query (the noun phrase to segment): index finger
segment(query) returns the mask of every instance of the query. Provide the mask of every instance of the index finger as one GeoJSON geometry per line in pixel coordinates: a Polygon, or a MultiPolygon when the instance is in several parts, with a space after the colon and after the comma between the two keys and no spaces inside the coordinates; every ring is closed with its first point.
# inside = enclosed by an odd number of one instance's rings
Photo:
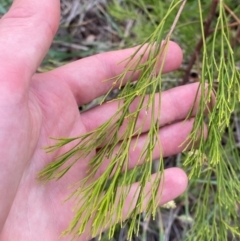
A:
{"type": "MultiPolygon", "coordinates": [[[[107,93],[112,86],[113,81],[104,81],[120,74],[125,70],[126,61],[122,61],[128,58],[135,53],[139,46],[136,47],[122,50],[119,50],[103,53],[82,59],[58,68],[48,73],[42,74],[44,76],[50,73],[56,78],[60,81],[66,81],[76,99],[78,105],[86,104],[98,97],[107,93]]],[[[178,69],[182,61],[182,51],[180,47],[170,40],[165,59],[162,72],[165,73],[178,69]]],[[[128,81],[128,77],[133,74],[130,70],[126,75],[123,81],[123,85],[128,81]]],[[[136,71],[132,77],[132,81],[137,80],[139,72],[140,71],[136,71]]],[[[148,52],[144,53],[142,62],[143,64],[147,60],[148,52]]],[[[144,47],[143,49],[136,55],[139,55],[143,54],[144,47]]],[[[160,57],[159,66],[162,63],[160,57]]],[[[117,84],[115,87],[117,88],[117,84]]]]}
{"type": "Polygon", "coordinates": [[[60,5],[59,0],[15,0],[12,5],[8,13],[3,16],[0,21],[0,68],[0,85],[5,91],[9,90],[10,92],[14,88],[20,90],[25,89],[28,85],[31,77],[38,67],[47,52],[58,27],[60,11],[60,5]]]}

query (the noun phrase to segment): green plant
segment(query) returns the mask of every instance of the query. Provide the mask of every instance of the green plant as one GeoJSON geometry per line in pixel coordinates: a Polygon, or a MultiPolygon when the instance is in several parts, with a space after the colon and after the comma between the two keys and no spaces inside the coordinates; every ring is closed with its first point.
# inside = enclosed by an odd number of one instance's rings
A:
{"type": "Polygon", "coordinates": [[[10,4],[10,0],[3,0],[2,2],[1,0],[0,7],[0,15],[5,14],[6,13],[8,8],[10,4]]]}
{"type": "MultiPolygon", "coordinates": [[[[121,215],[124,202],[129,190],[125,187],[137,180],[141,183],[136,207],[131,210],[131,219],[129,231],[129,238],[140,229],[135,222],[140,217],[136,214],[141,213],[146,184],[152,173],[152,151],[157,144],[161,148],[157,134],[159,129],[158,120],[160,113],[151,112],[152,120],[147,139],[139,159],[145,159],[145,164],[128,171],[125,168],[129,159],[128,152],[133,137],[138,141],[144,123],[136,129],[136,121],[140,111],[144,110],[148,114],[149,109],[154,109],[153,97],[155,93],[162,90],[162,63],[158,71],[160,57],[164,60],[169,41],[184,5],[196,4],[196,1],[189,1],[175,0],[163,2],[169,8],[162,16],[162,20],[156,27],[150,37],[146,39],[136,52],[126,60],[126,69],[122,74],[109,81],[113,81],[113,88],[117,85],[122,89],[116,100],[121,102],[118,112],[107,122],[94,131],[78,137],[57,139],[56,145],[46,148],[49,153],[73,141],[77,143],[71,150],[61,156],[39,173],[39,179],[48,181],[54,178],[59,179],[82,157],[89,155],[94,148],[99,150],[92,159],[88,177],[84,180],[76,184],[76,190],[71,197],[79,198],[80,194],[84,194],[84,199],[78,200],[75,217],[69,227],[64,233],[72,233],[77,236],[83,232],[87,222],[93,215],[95,220],[91,233],[96,234],[115,220],[122,220],[121,215]],[[103,174],[97,179],[89,183],[95,176],[105,157],[112,161],[103,174]],[[131,76],[137,71],[142,71],[137,83],[131,85],[131,76]],[[130,112],[129,107],[136,98],[140,99],[138,106],[134,112],[130,112]],[[126,120],[128,124],[124,132],[119,136],[119,129],[126,120]],[[123,78],[130,72],[131,74],[129,80],[126,85],[122,85],[123,78]],[[117,188],[121,188],[121,195],[116,199],[115,195],[117,188]],[[143,53],[148,53],[148,60],[142,63],[143,53]],[[169,18],[176,16],[169,26],[169,18]],[[110,214],[113,220],[105,218],[110,214]],[[146,93],[150,97],[145,101],[146,93]],[[74,161],[68,161],[74,156],[74,161]],[[115,205],[118,201],[117,211],[115,205]]],[[[205,181],[199,186],[200,192],[195,210],[194,226],[186,236],[187,240],[226,240],[230,237],[240,237],[240,232],[238,226],[237,206],[240,201],[239,160],[239,151],[235,144],[236,140],[233,129],[233,116],[237,114],[238,104],[240,97],[240,75],[236,65],[236,57],[231,40],[231,31],[228,26],[230,17],[238,19],[227,7],[227,1],[212,1],[207,21],[203,24],[206,17],[202,12],[204,1],[198,1],[196,22],[200,25],[200,40],[186,70],[187,75],[198,58],[197,67],[201,73],[199,88],[201,98],[193,129],[188,139],[187,149],[191,151],[186,153],[183,165],[188,172],[191,180],[190,185],[197,186],[200,179],[205,181]],[[208,125],[208,139],[204,140],[204,124],[208,125]],[[195,150],[193,145],[198,140],[199,148],[195,150]],[[209,104],[214,101],[215,104],[210,111],[209,104]],[[204,116],[207,108],[208,117],[204,116]],[[225,142],[223,147],[222,141],[224,137],[225,142]],[[214,19],[215,14],[219,16],[214,19]]],[[[164,167],[162,156],[159,161],[157,179],[153,182],[151,192],[152,198],[147,207],[146,217],[154,216],[157,210],[156,193],[159,187],[164,167]]],[[[109,229],[109,237],[113,236],[115,225],[109,229]]],[[[159,96],[159,107],[162,99],[159,96]]],[[[138,4],[145,4],[141,0],[138,4]]],[[[151,14],[147,15],[151,20],[151,14]]],[[[185,77],[182,83],[186,83],[185,77]]]]}

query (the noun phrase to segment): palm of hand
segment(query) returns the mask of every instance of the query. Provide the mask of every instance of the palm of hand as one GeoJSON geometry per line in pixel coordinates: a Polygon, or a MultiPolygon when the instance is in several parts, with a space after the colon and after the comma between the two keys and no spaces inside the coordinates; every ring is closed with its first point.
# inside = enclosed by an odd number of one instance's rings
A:
{"type": "MultiPolygon", "coordinates": [[[[15,150],[15,153],[19,153],[18,158],[14,157],[13,161],[17,163],[13,170],[23,171],[14,177],[16,179],[9,183],[8,189],[12,190],[13,192],[10,198],[5,200],[5,209],[2,213],[7,210],[6,206],[12,206],[2,233],[1,240],[25,240],[37,234],[40,240],[56,240],[61,233],[67,226],[70,220],[71,212],[71,206],[70,201],[63,206],[62,201],[66,198],[69,193],[68,186],[73,183],[85,173],[84,167],[80,167],[78,172],[75,171],[76,177],[71,171],[71,178],[64,178],[60,181],[44,185],[37,183],[36,178],[36,173],[55,157],[57,154],[47,156],[41,148],[49,143],[49,136],[71,136],[75,133],[83,133],[86,129],[81,121],[76,101],[65,83],[61,83],[56,79],[40,78],[34,81],[29,91],[29,99],[16,104],[10,112],[10,116],[6,116],[5,128],[12,131],[6,131],[6,140],[10,132],[13,133],[14,142],[9,147],[5,145],[8,150],[15,150]],[[14,194],[15,185],[18,181],[18,188],[14,194]],[[39,224],[32,227],[33,223],[39,224]],[[59,218],[59,214],[64,215],[59,218]],[[39,234],[43,235],[41,238],[39,234]]],[[[1,116],[6,115],[4,108],[0,113],[1,116]]],[[[8,109],[12,108],[8,105],[8,109]]]]}
{"type": "MultiPolygon", "coordinates": [[[[12,240],[57,240],[62,231],[67,227],[73,215],[71,211],[73,205],[72,201],[62,204],[63,200],[70,194],[69,185],[84,177],[88,166],[88,159],[82,160],[65,176],[57,182],[53,181],[45,185],[40,184],[36,182],[36,175],[45,165],[53,160],[60,152],[48,155],[40,148],[52,144],[48,137],[66,137],[79,135],[98,126],[114,114],[117,105],[104,105],[79,116],[78,105],[83,104],[107,92],[112,83],[102,83],[103,80],[118,74],[122,71],[123,65],[115,65],[133,53],[133,49],[104,54],[76,62],[44,74],[33,74],[44,56],[53,38],[54,33],[45,35],[50,23],[52,29],[56,29],[58,24],[57,9],[59,2],[55,0],[50,4],[48,0],[41,1],[40,6],[35,6],[37,1],[15,1],[14,6],[7,16],[0,23],[0,35],[3,30],[6,36],[6,42],[0,42],[0,51],[5,53],[5,58],[0,60],[1,83],[0,88],[0,152],[1,158],[0,163],[3,168],[0,173],[0,192],[1,196],[0,215],[0,239],[5,241],[12,240]],[[49,10],[53,12],[48,24],[39,29],[39,36],[36,41],[25,37],[25,28],[26,26],[30,37],[34,30],[31,23],[28,27],[29,20],[43,24],[42,19],[47,19],[49,10]],[[38,51],[14,53],[15,45],[26,50],[31,46],[38,51]],[[19,9],[20,4],[23,9],[27,8],[38,14],[26,16],[19,9]],[[8,43],[7,39],[14,35],[18,36],[21,41],[8,43]],[[19,21],[26,25],[19,30],[19,21]],[[11,32],[6,30],[11,25],[11,32]]],[[[160,134],[164,136],[163,149],[164,155],[173,154],[181,151],[180,145],[191,131],[192,121],[183,126],[181,122],[187,115],[195,96],[197,85],[180,87],[165,93],[162,98],[162,127],[171,121],[176,123],[162,128],[160,134]],[[178,102],[180,97],[185,98],[185,102],[178,102]],[[169,104],[169,101],[175,105],[169,104]]],[[[161,202],[166,202],[176,197],[185,189],[187,182],[185,174],[181,170],[172,168],[166,171],[165,176],[164,191],[161,202]]],[[[177,44],[171,43],[164,68],[165,72],[176,69],[181,61],[181,52],[177,44]]],[[[87,240],[87,234],[83,234],[79,240],[87,240]]],[[[66,236],[63,240],[70,240],[66,236]]]]}

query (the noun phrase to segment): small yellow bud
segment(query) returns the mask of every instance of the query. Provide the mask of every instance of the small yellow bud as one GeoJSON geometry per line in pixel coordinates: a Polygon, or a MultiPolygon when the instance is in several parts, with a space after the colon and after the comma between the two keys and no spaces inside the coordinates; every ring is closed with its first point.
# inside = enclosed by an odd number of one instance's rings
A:
{"type": "Polygon", "coordinates": [[[176,208],[176,204],[174,200],[172,200],[168,202],[161,206],[163,208],[168,209],[172,209],[176,208]]]}

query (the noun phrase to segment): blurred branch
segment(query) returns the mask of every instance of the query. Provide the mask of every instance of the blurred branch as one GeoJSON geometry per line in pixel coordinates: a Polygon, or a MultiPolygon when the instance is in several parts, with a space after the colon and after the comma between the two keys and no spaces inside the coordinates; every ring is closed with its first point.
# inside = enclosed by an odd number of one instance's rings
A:
{"type": "MultiPolygon", "coordinates": [[[[187,83],[189,78],[190,73],[195,62],[202,48],[203,44],[203,39],[201,38],[198,43],[196,47],[194,52],[191,57],[188,65],[185,71],[185,75],[184,76],[181,84],[183,85],[187,83]]],[[[205,23],[204,32],[204,37],[207,38],[210,34],[210,27],[213,20],[215,16],[216,11],[219,1],[220,0],[213,0],[212,3],[208,18],[207,19],[205,23]]]]}

